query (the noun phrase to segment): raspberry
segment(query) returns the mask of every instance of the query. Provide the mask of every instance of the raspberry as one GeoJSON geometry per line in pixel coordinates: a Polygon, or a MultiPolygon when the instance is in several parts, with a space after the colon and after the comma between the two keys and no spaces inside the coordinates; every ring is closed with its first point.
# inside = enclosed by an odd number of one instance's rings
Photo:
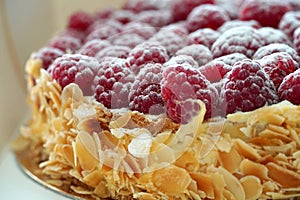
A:
{"type": "Polygon", "coordinates": [[[215,42],[212,46],[211,50],[215,58],[233,53],[241,53],[245,55],[249,58],[251,58],[258,48],[262,46],[263,42],[263,40],[257,31],[257,30],[251,27],[243,26],[245,27],[238,27],[232,28],[223,33],[215,42]]]}
{"type": "Polygon", "coordinates": [[[178,50],[190,44],[191,42],[187,35],[186,34],[178,33],[171,31],[165,29],[165,30],[162,29],[149,39],[150,42],[154,42],[158,43],[164,47],[165,47],[167,51],[169,56],[173,56],[176,52],[178,50]]]}
{"type": "Polygon", "coordinates": [[[300,27],[298,28],[294,31],[293,44],[299,56],[300,54],[300,27]]]}
{"type": "Polygon", "coordinates": [[[238,17],[239,4],[237,0],[230,0],[232,1],[224,0],[215,0],[215,4],[221,7],[226,11],[230,18],[231,19],[237,19],[238,17]]]}
{"type": "Polygon", "coordinates": [[[260,28],[261,26],[257,21],[253,20],[244,21],[236,19],[236,20],[227,21],[218,28],[218,31],[222,33],[232,28],[238,27],[241,26],[248,26],[252,27],[256,29],[260,28]]]}
{"type": "Polygon", "coordinates": [[[270,55],[268,55],[259,60],[257,60],[266,72],[270,77],[270,78],[273,82],[276,89],[278,89],[278,88],[285,76],[295,71],[298,67],[298,63],[296,63],[288,53],[282,52],[277,52],[279,53],[274,53],[270,55]]]}
{"type": "Polygon", "coordinates": [[[247,59],[244,60],[236,63],[228,74],[227,79],[224,84],[221,93],[221,99],[223,102],[223,107],[226,108],[226,114],[235,113],[233,112],[242,111],[244,112],[253,110],[261,107],[266,105],[270,105],[278,102],[278,97],[273,83],[258,62],[247,59]]]}
{"type": "Polygon", "coordinates": [[[81,46],[81,41],[77,38],[69,36],[60,35],[53,38],[49,41],[48,46],[52,47],[57,48],[65,52],[74,52],[80,48],[81,46]]]}
{"type": "Polygon", "coordinates": [[[145,11],[141,12],[136,15],[136,21],[139,22],[147,23],[154,27],[162,27],[172,22],[172,18],[171,14],[169,10],[166,10],[162,12],[161,10],[148,10],[150,11],[145,11]]]}
{"type": "Polygon", "coordinates": [[[99,62],[95,58],[79,54],[64,54],[63,56],[56,59],[48,69],[49,72],[54,80],[56,80],[60,85],[63,88],[71,83],[76,83],[82,90],[84,95],[91,95],[92,93],[91,88],[93,77],[99,66],[99,62]]]}
{"type": "Polygon", "coordinates": [[[225,77],[225,76],[232,68],[233,67],[221,61],[219,61],[213,60],[200,68],[200,72],[212,83],[214,83],[218,82],[225,77]]]}
{"type": "Polygon", "coordinates": [[[124,32],[119,34],[118,35],[111,38],[110,39],[113,45],[122,46],[126,46],[132,49],[133,48],[137,45],[145,41],[145,39],[137,34],[133,33],[128,33],[124,32]]]}
{"type": "Polygon", "coordinates": [[[64,36],[76,38],[82,42],[86,36],[86,32],[80,31],[73,29],[69,28],[65,30],[61,33],[58,35],[64,37],[64,36]]]}
{"type": "Polygon", "coordinates": [[[135,110],[147,114],[156,114],[154,115],[160,114],[164,112],[164,103],[161,96],[161,87],[160,83],[162,79],[162,70],[163,66],[157,63],[155,64],[149,63],[144,66],[140,71],[135,80],[132,86],[131,93],[130,91],[129,98],[130,100],[129,107],[131,110],[135,110]]]}
{"type": "Polygon", "coordinates": [[[48,68],[56,58],[60,57],[65,53],[59,49],[51,47],[45,47],[37,51],[34,55],[34,59],[40,59],[42,61],[42,65],[44,69],[48,69],[48,68]]]}
{"type": "Polygon", "coordinates": [[[299,0],[287,0],[287,1],[292,7],[294,11],[299,11],[300,9],[300,4],[299,0]]]}
{"type": "Polygon", "coordinates": [[[190,56],[197,62],[199,66],[201,66],[211,61],[213,58],[211,51],[205,46],[200,44],[194,44],[192,45],[191,45],[184,47],[176,52],[175,55],[186,55],[190,56]]]}
{"type": "Polygon", "coordinates": [[[253,56],[253,59],[261,59],[265,56],[278,52],[285,52],[289,54],[293,59],[294,60],[298,63],[300,63],[300,58],[297,54],[296,50],[293,48],[285,44],[279,43],[274,43],[262,47],[257,50],[253,56]]]}
{"type": "Polygon", "coordinates": [[[279,24],[279,29],[281,30],[292,40],[294,32],[300,25],[300,11],[292,11],[285,13],[282,18],[279,24]]]}
{"type": "Polygon", "coordinates": [[[242,20],[252,20],[252,19],[257,21],[263,26],[267,26],[275,28],[277,28],[280,21],[283,15],[287,12],[292,10],[292,8],[286,1],[278,0],[269,0],[265,1],[257,0],[247,0],[243,5],[240,11],[239,18],[242,20]]]}
{"type": "Polygon", "coordinates": [[[94,19],[92,15],[83,11],[76,11],[78,12],[74,12],[69,18],[68,24],[68,28],[70,28],[81,31],[86,31],[89,26],[94,22],[94,19]]]}
{"type": "Polygon", "coordinates": [[[199,105],[193,100],[197,99],[203,101],[206,107],[206,111],[205,118],[207,119],[212,116],[216,110],[217,96],[217,91],[210,83],[197,69],[193,68],[190,65],[185,64],[181,65],[173,65],[168,67],[163,71],[163,75],[161,91],[163,100],[164,100],[167,113],[171,119],[177,123],[181,123],[185,124],[200,110],[199,105]]]}
{"type": "Polygon", "coordinates": [[[291,73],[284,78],[281,84],[278,89],[278,94],[281,101],[286,100],[287,100],[296,105],[300,105],[300,69],[297,69],[295,72],[291,73]]]}
{"type": "Polygon", "coordinates": [[[119,31],[121,30],[118,23],[115,24],[115,21],[111,22],[113,23],[106,22],[108,23],[97,23],[92,26],[89,31],[89,33],[85,39],[85,42],[95,39],[100,39],[105,40],[111,37],[112,36],[116,35],[121,32],[119,31]]]}
{"type": "Polygon", "coordinates": [[[194,44],[201,44],[207,46],[209,48],[211,48],[212,45],[217,39],[220,35],[220,33],[219,32],[209,28],[202,28],[204,29],[199,29],[189,34],[188,37],[192,40],[194,44]]]}
{"type": "Polygon", "coordinates": [[[152,26],[151,25],[146,23],[133,21],[129,23],[124,26],[122,32],[129,33],[134,33],[139,35],[145,39],[149,39],[151,37],[156,33],[156,29],[152,26]]]}
{"type": "Polygon", "coordinates": [[[171,7],[173,19],[174,21],[178,21],[185,20],[191,11],[196,7],[203,4],[214,4],[214,0],[174,0],[176,1],[172,1],[171,7]]]}
{"type": "Polygon", "coordinates": [[[77,52],[77,53],[85,55],[94,57],[99,51],[111,45],[107,40],[96,39],[86,42],[77,52]]]}
{"type": "Polygon", "coordinates": [[[281,31],[282,30],[275,29],[271,27],[263,27],[259,29],[258,28],[258,33],[260,34],[264,41],[264,46],[273,43],[281,43],[286,44],[292,46],[292,42],[291,41],[286,34],[281,31]]]}
{"type": "Polygon", "coordinates": [[[96,100],[104,105],[108,108],[117,108],[128,107],[129,102],[128,97],[130,89],[134,80],[134,76],[130,69],[128,65],[129,65],[125,59],[117,58],[112,58],[114,59],[107,60],[100,62],[100,66],[94,78],[94,81],[92,87],[96,100]]]}
{"type": "Polygon", "coordinates": [[[116,8],[112,7],[107,7],[105,8],[100,10],[95,13],[94,16],[95,20],[98,20],[109,19],[116,10],[116,8]]]}
{"type": "Polygon", "coordinates": [[[107,29],[110,29],[115,31],[116,32],[120,32],[122,30],[123,26],[124,25],[120,22],[114,19],[110,19],[112,18],[108,19],[101,19],[96,21],[88,28],[87,33],[89,34],[98,29],[100,29],[104,27],[107,29]]]}
{"type": "Polygon", "coordinates": [[[170,31],[176,33],[180,35],[185,35],[189,33],[185,26],[184,22],[176,22],[178,23],[173,23],[165,26],[160,29],[160,31],[170,31]]]}
{"type": "Polygon", "coordinates": [[[118,10],[117,12],[113,12],[111,16],[111,18],[116,20],[122,23],[122,24],[126,24],[130,22],[135,18],[135,14],[132,12],[128,10],[118,10]]]}
{"type": "Polygon", "coordinates": [[[221,61],[227,64],[232,66],[237,62],[247,58],[244,54],[238,53],[233,53],[231,54],[230,54],[216,58],[216,59],[213,60],[217,61],[221,61]]]}
{"type": "Polygon", "coordinates": [[[148,1],[142,0],[127,0],[123,6],[123,9],[132,11],[136,13],[137,13],[148,10],[158,10],[159,8],[158,4],[154,1],[152,0],[146,0],[148,1]]]}
{"type": "Polygon", "coordinates": [[[173,65],[178,65],[187,64],[195,68],[199,68],[199,66],[197,62],[190,56],[186,55],[176,55],[178,56],[174,56],[170,58],[167,62],[162,65],[165,67],[167,67],[173,65]]]}
{"type": "Polygon", "coordinates": [[[186,22],[186,26],[189,31],[192,32],[202,28],[209,28],[214,29],[214,30],[218,28],[225,22],[230,20],[230,18],[225,10],[219,6],[215,5],[207,4],[203,5],[201,5],[193,9],[193,10],[188,16],[186,22]]]}
{"type": "Polygon", "coordinates": [[[98,60],[100,60],[106,57],[111,57],[124,58],[124,59],[128,57],[130,50],[130,48],[125,46],[109,46],[99,51],[95,56],[98,60]]]}
{"type": "Polygon", "coordinates": [[[169,59],[166,49],[162,46],[156,43],[150,42],[145,42],[138,45],[133,49],[129,52],[128,60],[131,66],[132,71],[136,74],[138,74],[138,73],[143,66],[144,65],[148,63],[159,63],[163,64],[164,63],[169,59]]]}

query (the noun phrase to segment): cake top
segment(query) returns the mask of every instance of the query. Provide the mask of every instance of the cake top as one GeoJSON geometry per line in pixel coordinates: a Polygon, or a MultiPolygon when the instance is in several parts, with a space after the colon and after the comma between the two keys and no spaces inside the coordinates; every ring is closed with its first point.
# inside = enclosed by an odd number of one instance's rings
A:
{"type": "MultiPolygon", "coordinates": [[[[167,0],[160,2],[153,0],[148,1],[134,0],[129,0],[119,9],[106,9],[93,13],[89,13],[82,11],[75,12],[70,17],[66,27],[60,34],[52,38],[47,45],[33,54],[33,58],[42,61],[42,66],[61,87],[62,89],[71,83],[77,83],[85,96],[91,96],[108,108],[124,108],[143,113],[156,115],[166,113],[175,123],[186,123],[200,109],[187,99],[201,100],[205,103],[206,111],[205,119],[216,117],[224,117],[228,114],[240,111],[249,111],[285,100],[298,104],[300,92],[298,88],[300,40],[299,2],[293,1],[267,0],[269,1],[250,0],[242,1],[236,0],[228,2],[217,0],[186,1],[182,0],[171,1],[167,0]]],[[[26,69],[30,76],[37,77],[38,73],[33,69],[26,69]]]]}

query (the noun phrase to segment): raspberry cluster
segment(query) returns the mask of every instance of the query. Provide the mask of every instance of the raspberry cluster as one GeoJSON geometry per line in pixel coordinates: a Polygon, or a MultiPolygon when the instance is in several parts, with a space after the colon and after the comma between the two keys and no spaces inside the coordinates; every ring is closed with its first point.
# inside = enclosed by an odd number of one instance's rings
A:
{"type": "Polygon", "coordinates": [[[76,12],[71,15],[65,30],[50,40],[46,47],[40,49],[34,54],[34,58],[42,61],[42,68],[48,70],[54,80],[58,82],[62,88],[71,83],[76,83],[86,96],[93,96],[95,100],[110,108],[126,108],[147,114],[160,114],[165,113],[176,123],[186,123],[201,109],[195,100],[202,100],[206,107],[205,119],[241,111],[248,111],[285,100],[300,105],[300,4],[295,0],[284,1],[280,0],[242,0],[236,1],[198,0],[177,0],[171,1],[145,0],[128,0],[120,10],[111,8],[92,13],[76,12]]]}

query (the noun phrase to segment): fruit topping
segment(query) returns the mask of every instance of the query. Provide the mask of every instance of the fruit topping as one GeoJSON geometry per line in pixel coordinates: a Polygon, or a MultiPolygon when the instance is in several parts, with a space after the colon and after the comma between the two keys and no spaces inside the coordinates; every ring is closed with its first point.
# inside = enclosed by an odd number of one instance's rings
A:
{"type": "Polygon", "coordinates": [[[106,57],[113,57],[124,58],[124,59],[128,57],[130,50],[130,48],[125,46],[109,46],[99,51],[95,56],[98,60],[100,60],[106,57]]]}
{"type": "Polygon", "coordinates": [[[270,105],[278,102],[278,98],[275,87],[273,83],[270,79],[267,73],[266,73],[258,62],[249,59],[245,59],[236,63],[228,74],[222,89],[221,94],[222,107],[226,109],[226,114],[233,113],[239,111],[250,111],[261,107],[266,105],[270,105]]]}
{"type": "Polygon", "coordinates": [[[207,111],[205,117],[207,119],[215,114],[216,110],[217,98],[217,91],[203,75],[196,69],[187,64],[180,65],[172,65],[168,67],[163,71],[163,75],[161,91],[163,99],[165,103],[167,115],[173,120],[178,123],[187,123],[191,118],[197,114],[200,108],[198,103],[192,100],[201,100],[204,102],[207,111]]]}
{"type": "Polygon", "coordinates": [[[74,29],[80,31],[86,31],[89,26],[94,22],[94,19],[92,15],[86,12],[82,11],[76,11],[78,12],[74,12],[69,18],[68,24],[68,28],[74,29]]]}
{"type": "Polygon", "coordinates": [[[284,78],[281,84],[278,89],[278,93],[280,100],[287,100],[296,105],[300,105],[300,69],[297,69],[295,72],[291,73],[284,78]]]}
{"type": "Polygon", "coordinates": [[[201,44],[207,46],[209,48],[211,48],[212,45],[217,39],[220,35],[220,33],[219,32],[209,28],[202,28],[204,29],[199,29],[189,34],[188,36],[190,39],[194,44],[201,44]]]}
{"type": "Polygon", "coordinates": [[[42,65],[44,69],[48,69],[48,68],[52,63],[55,59],[63,55],[65,53],[59,49],[51,47],[43,47],[34,54],[34,58],[36,59],[40,59],[42,61],[42,65]]]}
{"type": "Polygon", "coordinates": [[[107,47],[111,45],[109,41],[105,40],[98,39],[94,39],[87,42],[77,51],[77,53],[85,55],[94,57],[98,52],[107,47]]]}
{"type": "Polygon", "coordinates": [[[134,76],[129,67],[129,65],[126,59],[116,58],[111,58],[113,59],[103,60],[100,64],[96,74],[93,79],[92,89],[94,93],[96,100],[104,105],[108,108],[117,108],[128,107],[129,102],[128,97],[132,84],[134,80],[134,76]]]}
{"type": "Polygon", "coordinates": [[[162,64],[166,62],[169,58],[169,57],[165,48],[159,44],[151,42],[145,42],[138,45],[133,49],[129,52],[128,60],[131,66],[132,71],[136,74],[138,74],[138,73],[143,66],[144,65],[148,63],[160,63],[162,64]]]}
{"type": "Polygon", "coordinates": [[[82,90],[84,95],[92,95],[91,87],[94,76],[99,66],[99,62],[95,58],[79,54],[65,54],[62,56],[57,58],[48,69],[49,72],[54,80],[56,80],[60,85],[63,88],[71,83],[76,83],[82,90]]]}
{"type": "Polygon", "coordinates": [[[136,78],[132,86],[129,96],[130,101],[129,106],[130,110],[135,110],[146,114],[150,113],[151,114],[160,114],[164,112],[164,103],[161,96],[161,87],[160,83],[162,79],[162,72],[163,66],[158,63],[152,64],[154,63],[148,63],[141,69],[136,78]]]}

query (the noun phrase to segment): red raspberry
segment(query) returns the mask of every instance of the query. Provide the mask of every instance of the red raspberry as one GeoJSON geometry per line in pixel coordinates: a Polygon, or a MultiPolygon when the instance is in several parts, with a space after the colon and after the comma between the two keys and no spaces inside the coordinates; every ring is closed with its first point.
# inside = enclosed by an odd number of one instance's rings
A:
{"type": "Polygon", "coordinates": [[[211,61],[213,58],[211,51],[205,46],[200,44],[194,44],[192,45],[191,45],[184,47],[176,52],[175,55],[186,55],[190,56],[197,62],[199,66],[201,66],[211,61]]]}
{"type": "Polygon", "coordinates": [[[165,47],[167,51],[169,56],[173,56],[176,52],[178,50],[190,44],[191,44],[191,42],[187,35],[182,33],[178,33],[164,29],[162,29],[149,39],[150,42],[156,42],[165,47]]]}
{"type": "Polygon", "coordinates": [[[263,40],[257,31],[257,30],[251,27],[243,26],[245,27],[238,27],[232,28],[228,30],[222,34],[221,35],[212,46],[211,50],[215,58],[233,53],[241,53],[245,55],[249,58],[251,58],[258,48],[262,46],[263,42],[263,40]]]}
{"type": "Polygon", "coordinates": [[[221,81],[225,76],[232,68],[233,67],[221,61],[219,61],[213,60],[200,68],[200,72],[212,83],[215,83],[221,81]]]}
{"type": "Polygon", "coordinates": [[[61,50],[65,52],[74,52],[80,48],[81,46],[81,41],[77,38],[69,36],[60,35],[53,38],[49,41],[48,46],[49,46],[60,49],[61,50]]]}
{"type": "Polygon", "coordinates": [[[225,10],[219,6],[215,5],[207,4],[203,5],[201,5],[193,9],[193,10],[188,16],[188,17],[186,21],[186,26],[189,31],[192,32],[202,28],[209,28],[214,29],[214,30],[218,28],[225,22],[230,20],[230,18],[225,10]]]}
{"type": "Polygon", "coordinates": [[[236,19],[236,20],[227,21],[218,28],[218,31],[222,33],[232,28],[238,27],[241,26],[247,26],[252,27],[256,29],[260,28],[261,26],[257,21],[253,20],[244,21],[236,19]]]}
{"type": "Polygon", "coordinates": [[[171,7],[173,19],[174,21],[178,21],[185,20],[191,11],[196,7],[203,4],[214,4],[214,0],[174,0],[176,1],[172,1],[171,7]]]}
{"type": "Polygon", "coordinates": [[[237,62],[247,58],[244,54],[238,53],[234,53],[230,54],[213,59],[216,61],[221,61],[227,64],[227,65],[231,65],[232,66],[237,62]]]}
{"type": "Polygon", "coordinates": [[[133,33],[129,33],[123,32],[111,38],[110,39],[113,45],[120,46],[126,46],[130,48],[131,49],[133,48],[137,45],[145,41],[145,39],[137,34],[133,33]]]}
{"type": "Polygon", "coordinates": [[[102,29],[100,28],[105,27],[107,29],[111,29],[117,31],[115,32],[120,32],[122,30],[124,25],[120,22],[114,19],[108,18],[110,19],[101,19],[96,21],[88,28],[87,33],[89,34],[98,29],[102,29]]]}
{"type": "Polygon", "coordinates": [[[286,1],[278,0],[264,0],[266,1],[258,0],[247,0],[243,5],[240,11],[239,18],[242,20],[252,20],[252,19],[257,21],[263,26],[267,26],[277,28],[280,21],[283,15],[287,12],[292,10],[292,8],[286,1]]]}
{"type": "Polygon", "coordinates": [[[257,50],[253,56],[253,59],[261,59],[265,56],[278,52],[285,52],[289,54],[293,59],[294,60],[298,63],[300,63],[300,58],[297,54],[296,50],[290,46],[285,44],[279,43],[274,43],[262,47],[257,50]]]}
{"type": "Polygon", "coordinates": [[[108,108],[117,108],[128,107],[129,102],[128,97],[130,89],[134,80],[134,76],[129,67],[128,63],[125,59],[116,58],[107,60],[100,62],[100,66],[94,78],[92,89],[93,89],[96,100],[104,105],[108,108]]]}
{"type": "Polygon", "coordinates": [[[257,60],[266,72],[270,77],[270,78],[273,82],[276,89],[277,90],[278,88],[285,76],[295,71],[298,67],[298,63],[296,63],[288,53],[282,52],[277,52],[279,53],[274,53],[270,55],[268,55],[259,60],[257,60]]]}
{"type": "Polygon", "coordinates": [[[56,58],[60,57],[65,53],[59,49],[51,47],[47,47],[47,46],[37,51],[34,55],[34,59],[40,59],[42,61],[42,65],[44,69],[48,69],[48,68],[56,58]]]}
{"type": "Polygon", "coordinates": [[[294,31],[293,44],[299,56],[300,54],[300,27],[298,28],[294,31]]]}
{"type": "Polygon", "coordinates": [[[99,66],[99,62],[95,58],[79,54],[64,54],[63,56],[56,59],[48,69],[49,72],[54,80],[56,80],[60,85],[63,88],[71,83],[76,83],[82,90],[84,95],[91,95],[92,93],[91,88],[93,77],[99,66]]]}
{"type": "Polygon", "coordinates": [[[68,24],[68,28],[71,28],[80,31],[86,31],[89,26],[94,22],[94,19],[92,15],[83,11],[76,11],[78,12],[74,12],[69,18],[68,24]]]}
{"type": "Polygon", "coordinates": [[[109,19],[116,10],[116,8],[112,7],[107,7],[98,11],[94,14],[95,20],[98,20],[109,19]]]}
{"type": "Polygon", "coordinates": [[[174,56],[170,58],[167,62],[162,65],[165,67],[167,67],[173,65],[178,65],[187,64],[193,67],[194,68],[199,68],[199,66],[197,62],[190,56],[186,55],[176,55],[178,56],[174,56]]]}
{"type": "Polygon", "coordinates": [[[76,30],[74,29],[68,28],[66,29],[61,33],[58,35],[64,37],[64,36],[76,38],[78,39],[82,42],[86,36],[86,32],[76,30]]]}
{"type": "Polygon", "coordinates": [[[193,100],[197,99],[203,101],[206,107],[206,111],[205,118],[207,119],[210,117],[214,116],[216,110],[217,96],[217,91],[210,83],[200,72],[200,71],[186,64],[181,65],[173,65],[166,68],[163,72],[162,86],[161,89],[162,97],[165,103],[166,110],[170,118],[177,123],[187,123],[200,109],[198,104],[193,100]]]}
{"type": "Polygon", "coordinates": [[[135,15],[132,11],[126,10],[118,10],[117,12],[113,12],[111,16],[111,18],[116,20],[122,23],[122,24],[126,24],[134,20],[135,16],[135,15]]]}
{"type": "Polygon", "coordinates": [[[279,29],[281,30],[292,40],[294,32],[300,25],[300,11],[292,11],[285,13],[281,20],[279,24],[279,29]]]}
{"type": "Polygon", "coordinates": [[[146,23],[133,21],[127,24],[123,27],[122,32],[129,33],[134,33],[139,35],[145,39],[149,39],[151,37],[156,33],[156,29],[152,26],[151,25],[146,23]]]}
{"type": "Polygon", "coordinates": [[[281,101],[286,100],[287,100],[296,105],[300,105],[300,69],[297,69],[295,72],[291,73],[284,78],[281,84],[278,89],[278,95],[281,101]]]}
{"type": "Polygon", "coordinates": [[[160,31],[168,31],[176,33],[180,35],[187,35],[189,33],[185,26],[185,23],[181,21],[182,22],[173,23],[165,26],[160,29],[160,31]]]}
{"type": "Polygon", "coordinates": [[[240,6],[239,3],[240,3],[239,0],[229,0],[231,1],[225,0],[215,0],[215,4],[223,8],[227,13],[231,19],[237,19],[238,17],[238,11],[240,6]]]}
{"type": "Polygon", "coordinates": [[[209,28],[202,28],[204,29],[199,29],[189,34],[188,37],[192,40],[194,44],[201,44],[207,46],[209,48],[211,48],[212,45],[217,39],[220,35],[220,33],[219,32],[209,28]]]}
{"type": "Polygon", "coordinates": [[[162,46],[156,43],[150,42],[145,42],[138,45],[133,49],[129,52],[128,60],[131,66],[132,71],[136,74],[138,74],[138,73],[143,66],[144,65],[148,63],[160,63],[162,64],[166,62],[169,58],[166,49],[162,46]]]}
{"type": "Polygon", "coordinates": [[[147,23],[154,27],[162,27],[172,22],[172,18],[171,14],[169,10],[164,10],[163,12],[160,10],[148,10],[150,11],[145,11],[141,12],[136,15],[136,21],[139,22],[147,23]]]}
{"type": "Polygon", "coordinates": [[[123,59],[127,58],[131,49],[129,47],[123,46],[109,46],[99,51],[95,56],[98,60],[100,60],[106,57],[110,57],[125,58],[123,59]]]}
{"type": "Polygon", "coordinates": [[[235,113],[233,112],[242,111],[244,112],[253,110],[262,107],[266,105],[270,105],[278,102],[278,97],[273,83],[258,62],[247,59],[244,60],[236,63],[228,74],[227,79],[224,84],[221,93],[221,99],[223,102],[223,107],[226,108],[226,114],[235,113]]]}
{"type": "Polygon", "coordinates": [[[287,0],[287,1],[292,7],[294,11],[299,11],[300,9],[300,1],[298,0],[287,0]]]}
{"type": "Polygon", "coordinates": [[[271,28],[273,27],[263,27],[259,29],[258,28],[258,33],[260,34],[264,41],[264,46],[273,43],[281,43],[286,44],[292,46],[292,42],[291,41],[286,34],[281,31],[282,30],[271,28]]]}
{"type": "Polygon", "coordinates": [[[77,53],[85,55],[94,57],[99,51],[111,45],[109,41],[105,40],[98,39],[94,39],[87,42],[77,51],[77,53]]]}
{"type": "Polygon", "coordinates": [[[132,11],[136,13],[137,13],[148,10],[158,10],[159,8],[158,4],[154,1],[152,0],[146,0],[148,1],[142,0],[127,0],[123,6],[123,9],[132,11]]]}
{"type": "Polygon", "coordinates": [[[162,72],[163,66],[157,63],[155,64],[149,63],[144,66],[140,71],[135,80],[132,86],[131,93],[130,91],[129,98],[130,100],[129,107],[131,110],[135,110],[147,114],[156,114],[154,115],[160,114],[164,112],[164,103],[161,96],[161,87],[160,83],[162,79],[162,72]]]}
{"type": "Polygon", "coordinates": [[[105,40],[111,37],[112,36],[119,34],[121,30],[120,24],[115,20],[110,20],[102,23],[99,22],[92,25],[88,31],[89,33],[85,39],[85,42],[95,39],[100,39],[105,40]]]}

